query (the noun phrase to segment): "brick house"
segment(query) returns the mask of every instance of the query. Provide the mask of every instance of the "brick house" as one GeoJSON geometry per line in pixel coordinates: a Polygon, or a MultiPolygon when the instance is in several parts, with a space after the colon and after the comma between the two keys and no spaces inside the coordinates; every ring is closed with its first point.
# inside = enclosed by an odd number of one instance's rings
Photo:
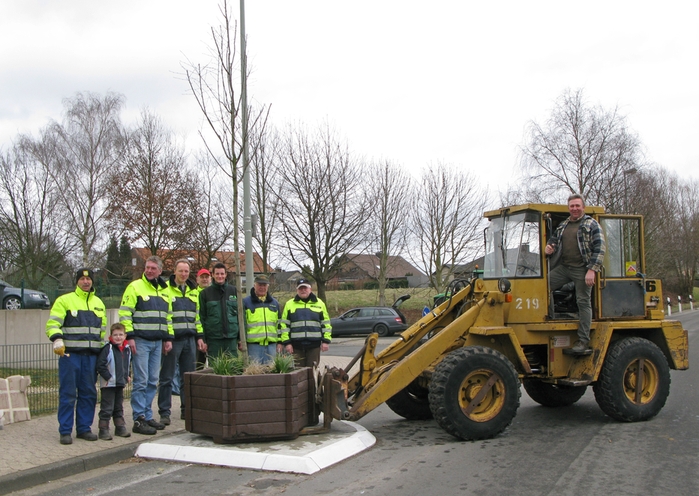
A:
{"type": "MultiPolygon", "coordinates": [[[[235,260],[236,252],[230,251],[217,251],[207,264],[207,255],[196,251],[182,250],[172,250],[164,249],[158,254],[163,260],[163,277],[167,278],[173,273],[174,267],[174,263],[178,260],[183,258],[188,260],[191,265],[192,278],[194,278],[197,272],[202,268],[206,268],[212,270],[214,263],[221,262],[227,266],[229,274],[230,281],[235,273],[235,260]]],[[[151,254],[150,250],[146,248],[132,248],[131,253],[132,279],[137,279],[142,275],[145,265],[145,261],[151,254]]],[[[265,267],[261,258],[258,253],[253,253],[253,260],[254,274],[266,274],[271,275],[275,271],[269,266],[265,267]]],[[[245,275],[246,269],[244,252],[239,253],[243,282],[245,287],[245,275]]]]}
{"type": "MultiPolygon", "coordinates": [[[[379,257],[375,255],[359,254],[347,254],[340,258],[340,269],[337,276],[329,282],[329,287],[336,289],[346,288],[363,289],[367,283],[377,282],[379,274],[379,257]]],[[[426,277],[422,272],[400,256],[389,256],[388,260],[386,277],[389,284],[393,282],[404,281],[411,287],[418,286],[426,277]]]]}

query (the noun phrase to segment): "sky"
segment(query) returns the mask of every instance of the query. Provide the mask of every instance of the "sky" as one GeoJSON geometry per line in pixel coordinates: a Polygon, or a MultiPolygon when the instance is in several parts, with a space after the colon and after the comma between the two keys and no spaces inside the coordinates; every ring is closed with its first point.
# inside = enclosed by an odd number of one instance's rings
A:
{"type": "MultiPolygon", "coordinates": [[[[645,146],[646,159],[688,178],[699,178],[699,27],[699,4],[685,1],[500,1],[496,2],[384,0],[248,0],[245,4],[248,62],[252,73],[248,83],[249,103],[271,106],[270,121],[279,126],[298,122],[312,127],[328,121],[348,142],[351,150],[369,160],[390,160],[418,176],[421,170],[440,163],[469,170],[495,191],[511,183],[518,169],[519,155],[529,121],[545,122],[556,100],[565,90],[582,88],[589,104],[619,109],[645,146]]],[[[104,95],[108,90],[125,95],[124,123],[133,124],[144,107],[156,113],[182,140],[188,150],[198,149],[202,117],[182,75],[182,63],[208,63],[211,27],[220,25],[219,0],[1,0],[0,5],[0,149],[7,148],[19,133],[37,134],[51,119],[61,121],[64,98],[87,91],[104,95]]],[[[235,0],[231,4],[237,20],[240,4],[235,0]]]]}

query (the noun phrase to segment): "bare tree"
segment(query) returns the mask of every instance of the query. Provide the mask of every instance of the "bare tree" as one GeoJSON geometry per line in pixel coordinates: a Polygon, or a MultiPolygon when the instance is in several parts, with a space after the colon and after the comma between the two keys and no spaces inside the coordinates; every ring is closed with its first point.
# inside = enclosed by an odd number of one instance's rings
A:
{"type": "MultiPolygon", "coordinates": [[[[240,239],[239,187],[245,173],[242,154],[247,134],[242,125],[241,118],[242,107],[241,96],[237,91],[240,81],[240,66],[236,54],[236,27],[227,0],[223,0],[219,7],[222,23],[219,27],[211,27],[210,65],[202,65],[188,61],[183,64],[186,79],[206,122],[212,137],[208,139],[204,133],[200,133],[207,149],[212,157],[231,180],[233,199],[232,205],[234,226],[233,235],[234,251],[240,253],[240,239]]],[[[266,114],[264,108],[251,119],[250,127],[264,128],[266,114]]],[[[236,257],[236,287],[242,291],[240,257],[236,257]]],[[[242,314],[242,303],[238,304],[242,314]]]]}
{"type": "Polygon", "coordinates": [[[253,128],[251,135],[251,143],[255,152],[251,158],[252,203],[254,207],[256,223],[253,229],[253,240],[259,251],[265,267],[272,267],[271,257],[275,245],[274,238],[281,233],[278,224],[280,216],[280,204],[279,197],[275,194],[281,187],[281,178],[276,161],[278,160],[281,141],[276,131],[265,129],[261,132],[253,128]]]}
{"type": "Polygon", "coordinates": [[[70,229],[78,239],[83,265],[90,265],[89,255],[103,241],[102,236],[106,211],[110,175],[117,165],[123,149],[123,131],[119,115],[124,103],[123,95],[108,92],[102,99],[95,94],[79,94],[72,99],[63,100],[66,112],[63,125],[54,127],[58,135],[61,157],[61,166],[56,177],[63,202],[67,209],[70,229]]]}
{"type": "Polygon", "coordinates": [[[366,233],[364,228],[366,208],[362,201],[361,191],[365,184],[360,166],[333,131],[326,124],[313,135],[301,128],[293,129],[289,127],[284,139],[284,146],[279,157],[280,163],[281,188],[278,193],[284,242],[292,262],[299,267],[310,266],[311,277],[316,281],[320,298],[324,300],[327,282],[336,275],[340,257],[363,244],[366,233]]]}
{"type": "Polygon", "coordinates": [[[42,163],[54,162],[55,157],[48,156],[56,150],[50,136],[44,136],[48,142],[41,149],[44,154],[41,161],[36,160],[19,145],[15,145],[5,153],[0,154],[0,234],[4,269],[11,271],[21,278],[25,279],[29,286],[38,287],[49,277],[56,279],[61,276],[66,269],[65,260],[71,248],[64,226],[66,222],[60,217],[59,198],[56,184],[42,163]]]}
{"type": "Polygon", "coordinates": [[[529,203],[547,203],[550,199],[538,186],[536,182],[518,180],[516,186],[510,185],[506,191],[500,193],[499,198],[500,207],[504,207],[529,203]]]}
{"type": "Polygon", "coordinates": [[[403,168],[386,160],[379,164],[370,165],[366,188],[368,212],[367,218],[367,228],[370,232],[369,248],[375,253],[379,261],[378,268],[379,302],[382,306],[386,304],[385,292],[387,284],[387,276],[395,263],[399,260],[395,255],[400,255],[406,247],[407,231],[406,213],[411,187],[410,177],[403,168]]]}
{"type": "Polygon", "coordinates": [[[661,277],[664,281],[664,289],[672,293],[691,294],[699,263],[699,183],[694,180],[684,180],[665,169],[657,167],[642,173],[634,174],[629,184],[629,201],[633,212],[644,215],[645,235],[645,249],[648,274],[653,277],[661,277]]]}
{"type": "Polygon", "coordinates": [[[699,183],[695,180],[690,180],[678,185],[676,198],[677,202],[677,207],[674,213],[675,222],[666,224],[666,238],[667,248],[672,255],[674,272],[677,283],[677,291],[684,295],[692,294],[699,264],[699,183]]]}
{"type": "Polygon", "coordinates": [[[197,262],[200,267],[209,267],[216,254],[228,244],[234,233],[233,205],[232,194],[226,176],[222,174],[217,164],[213,161],[208,153],[199,153],[195,159],[195,168],[198,173],[194,180],[193,188],[197,191],[196,204],[194,208],[196,218],[189,242],[193,250],[201,257],[197,262]]]}
{"type": "Polygon", "coordinates": [[[412,231],[419,246],[415,248],[420,258],[413,257],[413,262],[424,270],[429,277],[431,285],[439,292],[443,292],[457,265],[466,263],[474,259],[476,254],[482,251],[482,237],[483,213],[486,203],[485,190],[481,189],[475,176],[471,176],[459,169],[445,164],[423,170],[418,189],[414,194],[415,202],[412,212],[412,231]]]}
{"type": "Polygon", "coordinates": [[[22,145],[36,160],[40,161],[57,186],[56,190],[66,219],[66,228],[70,236],[75,238],[79,249],[80,265],[84,266],[95,265],[98,245],[103,241],[104,225],[110,176],[116,165],[121,153],[122,129],[119,116],[123,103],[123,96],[109,92],[104,98],[90,93],[78,93],[73,99],[64,99],[65,115],[63,124],[51,121],[44,135],[52,135],[51,142],[55,149],[50,155],[51,163],[44,163],[46,140],[39,142],[26,136],[21,139],[22,145]]]}
{"type": "Polygon", "coordinates": [[[532,121],[528,127],[528,143],[521,149],[523,169],[528,173],[525,182],[539,186],[537,194],[561,201],[570,193],[579,193],[586,197],[587,203],[604,205],[611,211],[621,211],[624,185],[623,173],[629,170],[640,170],[644,166],[640,140],[628,127],[625,116],[621,115],[618,108],[607,110],[600,106],[596,107],[589,106],[584,100],[583,89],[574,91],[567,90],[559,98],[545,126],[532,121]]]}
{"type": "Polygon", "coordinates": [[[167,248],[173,250],[185,248],[196,221],[194,214],[196,198],[193,178],[186,165],[184,154],[170,133],[156,116],[144,110],[138,127],[128,135],[126,150],[111,188],[109,217],[111,221],[121,224],[129,234],[132,242],[139,241],[154,254],[164,256],[162,249],[167,248]]]}

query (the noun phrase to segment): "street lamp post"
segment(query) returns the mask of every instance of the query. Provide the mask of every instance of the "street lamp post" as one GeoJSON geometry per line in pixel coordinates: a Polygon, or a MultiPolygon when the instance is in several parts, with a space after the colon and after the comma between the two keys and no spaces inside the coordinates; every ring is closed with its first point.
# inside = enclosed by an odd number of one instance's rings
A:
{"type": "Polygon", "coordinates": [[[243,179],[244,221],[245,255],[245,276],[246,282],[245,287],[246,293],[252,287],[254,276],[252,245],[251,208],[251,193],[250,176],[249,157],[248,153],[249,148],[248,141],[249,139],[247,97],[247,61],[246,44],[245,21],[245,4],[244,0],[240,0],[240,26],[241,48],[241,95],[242,117],[243,179]]]}
{"type": "Polygon", "coordinates": [[[626,214],[630,213],[628,198],[628,176],[637,173],[637,168],[631,168],[623,171],[624,180],[624,184],[625,202],[624,209],[626,214]]]}
{"type": "MultiPolygon", "coordinates": [[[[623,171],[624,181],[625,205],[624,210],[625,215],[630,213],[628,198],[628,176],[636,173],[638,169],[634,168],[630,168],[623,171]]],[[[631,244],[631,233],[630,226],[626,226],[627,234],[628,255],[627,262],[633,258],[633,252],[631,244]]]]}

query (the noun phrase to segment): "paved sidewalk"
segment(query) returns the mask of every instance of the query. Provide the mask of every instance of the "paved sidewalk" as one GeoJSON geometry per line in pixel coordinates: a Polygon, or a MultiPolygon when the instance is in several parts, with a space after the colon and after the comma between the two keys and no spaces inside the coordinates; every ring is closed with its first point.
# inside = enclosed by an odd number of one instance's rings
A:
{"type": "MultiPolygon", "coordinates": [[[[179,414],[172,415],[172,424],[153,436],[142,435],[133,433],[129,438],[114,437],[111,441],[100,440],[92,442],[74,438],[73,445],[63,445],[59,444],[58,422],[55,414],[32,418],[30,421],[5,425],[0,432],[0,495],[45,483],[49,481],[105,466],[132,457],[141,443],[155,441],[169,435],[185,433],[185,422],[179,418],[179,414]]],[[[342,367],[348,363],[350,359],[346,357],[321,356],[321,370],[325,365],[342,367]]],[[[132,426],[130,402],[126,400],[124,404],[125,415],[129,432],[132,426]]],[[[173,398],[172,411],[179,413],[179,396],[173,398]]],[[[97,434],[97,413],[100,409],[98,404],[92,430],[97,434]]],[[[154,402],[156,420],[157,418],[157,396],[154,402]]]]}

